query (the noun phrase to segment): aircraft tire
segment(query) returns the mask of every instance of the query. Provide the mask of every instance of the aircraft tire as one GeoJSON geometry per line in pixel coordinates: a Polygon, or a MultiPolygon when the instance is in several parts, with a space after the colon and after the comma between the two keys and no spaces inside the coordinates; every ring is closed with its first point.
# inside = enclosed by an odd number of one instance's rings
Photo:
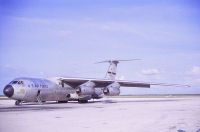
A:
{"type": "Polygon", "coordinates": [[[58,103],[68,103],[68,101],[58,101],[58,103]]]}
{"type": "Polygon", "coordinates": [[[18,105],[16,106],[20,105],[21,101],[20,100],[16,100],[15,103],[15,105],[18,105]]]}
{"type": "Polygon", "coordinates": [[[88,100],[78,100],[78,103],[88,103],[88,100]]]}

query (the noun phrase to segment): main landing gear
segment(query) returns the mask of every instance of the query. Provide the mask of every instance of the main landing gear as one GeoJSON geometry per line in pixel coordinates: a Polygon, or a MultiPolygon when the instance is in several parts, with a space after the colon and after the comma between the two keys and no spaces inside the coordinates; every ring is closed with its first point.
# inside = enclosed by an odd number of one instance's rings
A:
{"type": "Polygon", "coordinates": [[[78,103],[88,103],[88,100],[80,100],[79,98],[78,103]]]}
{"type": "Polygon", "coordinates": [[[22,101],[18,100],[16,101],[15,102],[16,107],[17,106],[21,104],[22,101]]]}
{"type": "Polygon", "coordinates": [[[67,99],[66,101],[58,101],[58,103],[68,103],[67,99]]]}

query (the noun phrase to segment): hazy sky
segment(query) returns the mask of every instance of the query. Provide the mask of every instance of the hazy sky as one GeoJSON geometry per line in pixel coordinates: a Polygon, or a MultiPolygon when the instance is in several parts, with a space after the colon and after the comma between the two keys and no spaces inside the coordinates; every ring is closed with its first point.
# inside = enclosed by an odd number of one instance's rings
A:
{"type": "Polygon", "coordinates": [[[0,0],[0,95],[4,86],[14,78],[23,76],[32,77],[72,76],[101,78],[105,76],[108,64],[94,64],[94,62],[101,61],[107,59],[128,59],[141,58],[141,61],[125,62],[119,64],[118,71],[118,78],[128,80],[134,80],[139,81],[190,84],[192,88],[178,88],[154,87],[151,89],[125,88],[121,89],[123,94],[166,93],[200,93],[200,0],[99,0],[18,0],[0,0]]]}

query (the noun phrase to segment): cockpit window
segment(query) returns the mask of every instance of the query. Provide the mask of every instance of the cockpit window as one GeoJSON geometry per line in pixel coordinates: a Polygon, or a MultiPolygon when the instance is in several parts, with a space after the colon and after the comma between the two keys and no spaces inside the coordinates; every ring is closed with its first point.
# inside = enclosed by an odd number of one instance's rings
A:
{"type": "Polygon", "coordinates": [[[12,84],[14,84],[18,83],[18,81],[13,81],[12,84]]]}
{"type": "Polygon", "coordinates": [[[18,84],[22,84],[23,85],[24,84],[23,81],[18,81],[18,84]]]}

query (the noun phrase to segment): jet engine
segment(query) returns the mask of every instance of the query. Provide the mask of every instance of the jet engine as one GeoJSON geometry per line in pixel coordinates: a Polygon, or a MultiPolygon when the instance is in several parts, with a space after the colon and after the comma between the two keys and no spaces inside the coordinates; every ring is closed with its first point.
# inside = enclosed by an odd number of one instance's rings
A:
{"type": "Polygon", "coordinates": [[[90,81],[87,82],[81,85],[77,88],[76,93],[79,95],[90,95],[94,94],[95,91],[94,86],[95,88],[95,83],[90,81]]]}
{"type": "Polygon", "coordinates": [[[103,98],[103,93],[102,88],[98,87],[100,88],[95,88],[95,90],[94,95],[93,93],[91,97],[94,99],[98,99],[103,98]]]}
{"type": "Polygon", "coordinates": [[[120,94],[120,84],[116,82],[113,83],[109,85],[105,88],[103,89],[103,93],[108,96],[115,96],[120,94]]]}

